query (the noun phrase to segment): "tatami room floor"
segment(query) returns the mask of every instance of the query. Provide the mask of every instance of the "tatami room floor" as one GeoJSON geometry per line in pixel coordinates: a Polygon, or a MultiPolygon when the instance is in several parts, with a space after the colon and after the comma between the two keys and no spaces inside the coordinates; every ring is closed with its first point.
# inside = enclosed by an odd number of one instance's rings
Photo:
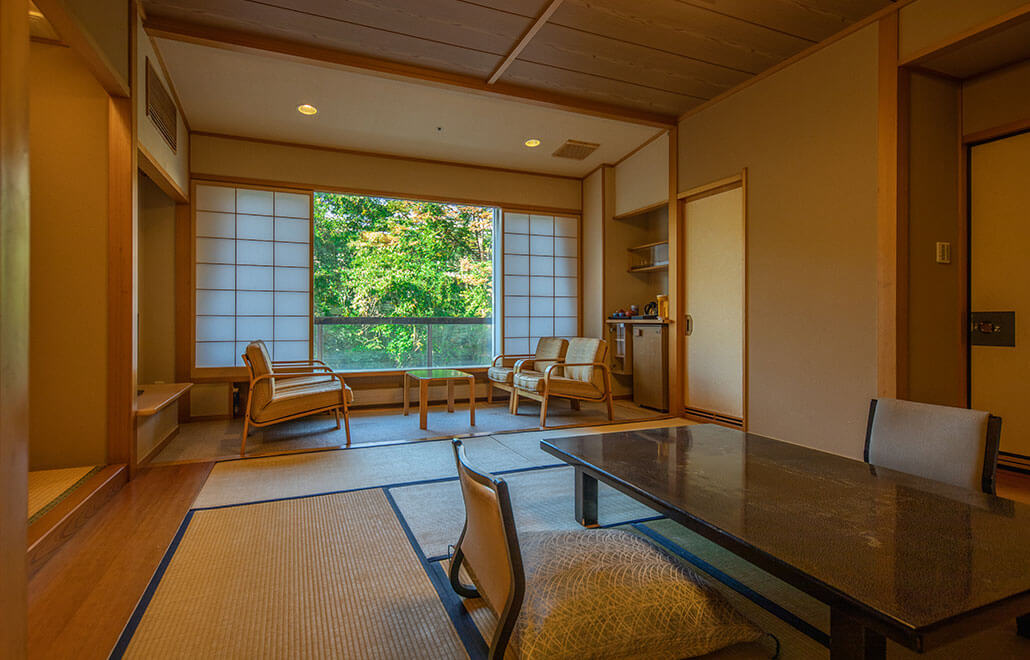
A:
{"type": "MultiPolygon", "coordinates": [[[[245,461],[199,462],[144,469],[46,563],[30,582],[30,656],[91,658],[120,657],[421,657],[448,658],[479,657],[493,621],[480,602],[462,603],[444,587],[442,559],[460,531],[463,512],[449,440],[430,440],[263,457],[245,461]]],[[[823,642],[829,621],[827,607],[603,485],[600,497],[601,523],[669,542],[740,611],[781,640],[783,658],[828,658],[823,642]],[[702,566],[714,566],[747,589],[734,589],[702,566]],[[783,608],[777,613],[760,605],[769,600],[783,608]]],[[[574,529],[572,471],[538,448],[541,439],[563,435],[691,424],[675,418],[585,428],[503,433],[467,439],[470,459],[508,480],[519,530],[574,529]]],[[[1030,642],[1014,635],[1014,625],[1000,627],[920,657],[890,643],[888,658],[1030,657],[1030,642]]],[[[1030,477],[1002,471],[999,476],[1000,495],[1030,501],[1030,477]]]]}
{"type": "MultiPolygon", "coordinates": [[[[420,429],[417,403],[405,417],[399,408],[351,411],[350,422],[352,445],[412,441],[539,429],[539,404],[533,401],[522,402],[518,415],[509,414],[506,401],[490,403],[476,402],[476,426],[471,426],[467,402],[456,402],[454,412],[448,413],[445,404],[430,406],[426,430],[420,429]]],[[[150,463],[155,465],[191,461],[225,460],[239,457],[242,419],[183,423],[178,434],[150,463]]],[[[247,456],[255,456],[341,447],[347,443],[344,428],[337,430],[332,416],[321,415],[252,430],[247,441],[247,456]]],[[[567,401],[558,400],[549,405],[548,428],[608,424],[606,408],[601,403],[582,402],[580,411],[573,410],[567,401]]],[[[666,414],[638,406],[628,400],[615,400],[614,415],[616,422],[662,418],[666,414]]]]}

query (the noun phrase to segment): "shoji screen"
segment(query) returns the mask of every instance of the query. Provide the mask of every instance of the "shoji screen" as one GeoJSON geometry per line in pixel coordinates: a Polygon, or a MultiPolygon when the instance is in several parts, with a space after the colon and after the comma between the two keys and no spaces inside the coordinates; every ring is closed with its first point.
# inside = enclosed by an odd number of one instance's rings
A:
{"type": "Polygon", "coordinates": [[[249,340],[264,339],[276,360],[308,359],[310,354],[311,194],[212,185],[197,185],[195,195],[195,268],[196,304],[195,367],[220,367],[243,366],[241,356],[249,340]]]}
{"type": "Polygon", "coordinates": [[[533,353],[539,338],[550,336],[572,337],[578,335],[579,293],[579,218],[517,213],[505,211],[503,219],[503,352],[507,354],[533,353]]]}

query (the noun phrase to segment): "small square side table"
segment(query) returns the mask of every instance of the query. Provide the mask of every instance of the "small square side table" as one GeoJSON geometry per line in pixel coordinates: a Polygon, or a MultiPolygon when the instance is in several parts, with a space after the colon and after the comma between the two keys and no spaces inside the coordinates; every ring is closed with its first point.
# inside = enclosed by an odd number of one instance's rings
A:
{"type": "Polygon", "coordinates": [[[427,429],[428,399],[428,389],[431,382],[447,382],[447,412],[454,413],[454,385],[456,381],[467,381],[470,388],[470,425],[475,426],[475,380],[473,375],[456,369],[417,369],[406,371],[404,375],[403,398],[403,412],[406,417],[409,413],[409,389],[412,385],[409,380],[418,382],[419,391],[419,412],[421,429],[427,429]]]}

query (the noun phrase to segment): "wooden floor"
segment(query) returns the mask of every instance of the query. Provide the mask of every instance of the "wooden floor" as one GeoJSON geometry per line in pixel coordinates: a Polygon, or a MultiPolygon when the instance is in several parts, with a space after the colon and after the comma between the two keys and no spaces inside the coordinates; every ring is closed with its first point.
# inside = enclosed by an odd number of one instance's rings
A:
{"type": "Polygon", "coordinates": [[[144,470],[120,491],[43,565],[29,583],[29,658],[107,658],[120,633],[212,467],[213,462],[144,470]]]}
{"type": "MultiPolygon", "coordinates": [[[[31,580],[29,586],[29,658],[107,658],[110,652],[191,504],[207,478],[214,463],[193,463],[144,470],[112,498],[109,503],[56,552],[31,580]]],[[[1030,475],[998,470],[998,495],[1030,504],[1030,475]]]]}

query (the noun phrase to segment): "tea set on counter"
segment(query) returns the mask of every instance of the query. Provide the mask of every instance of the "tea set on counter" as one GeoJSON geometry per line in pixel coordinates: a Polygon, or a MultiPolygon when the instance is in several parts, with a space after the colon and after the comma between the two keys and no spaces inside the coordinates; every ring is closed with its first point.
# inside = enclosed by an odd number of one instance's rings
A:
{"type": "Polygon", "coordinates": [[[618,309],[608,318],[615,319],[640,320],[651,320],[664,319],[668,318],[668,296],[664,295],[658,295],[656,301],[647,302],[643,309],[643,314],[641,314],[638,305],[630,305],[628,309],[618,309]]]}

